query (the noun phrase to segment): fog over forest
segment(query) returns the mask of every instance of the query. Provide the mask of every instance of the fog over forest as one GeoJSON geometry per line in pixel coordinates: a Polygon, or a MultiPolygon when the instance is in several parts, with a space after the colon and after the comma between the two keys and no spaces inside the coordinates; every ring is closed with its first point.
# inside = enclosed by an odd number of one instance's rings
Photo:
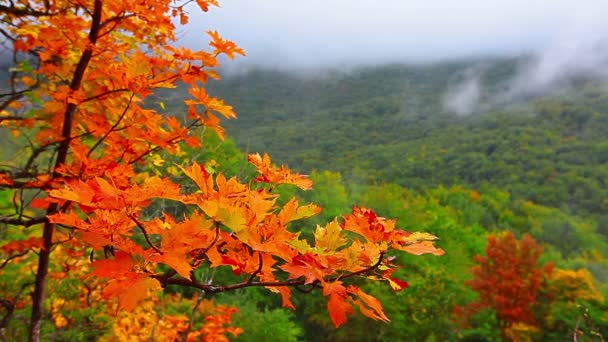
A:
{"type": "MultiPolygon", "coordinates": [[[[455,1],[369,1],[321,0],[284,2],[273,0],[238,0],[221,3],[221,8],[210,9],[212,15],[192,17],[189,25],[180,34],[180,41],[194,47],[203,47],[206,41],[204,31],[217,29],[224,37],[235,41],[247,51],[247,57],[224,63],[232,73],[238,73],[257,67],[294,71],[301,75],[312,73],[318,75],[319,69],[332,68],[351,70],[358,67],[390,63],[426,64],[450,60],[465,60],[470,58],[527,56],[517,68],[517,72],[502,92],[492,96],[490,103],[499,104],[516,98],[566,89],[573,78],[605,78],[608,71],[608,24],[602,14],[608,13],[608,3],[594,0],[480,1],[473,0],[455,1]]],[[[446,108],[460,114],[466,114],[478,108],[482,89],[480,80],[485,68],[480,65],[467,70],[445,95],[446,108]]]]}
{"type": "MultiPolygon", "coordinates": [[[[608,24],[603,15],[608,12],[608,2],[596,0],[479,1],[475,0],[407,1],[390,0],[379,2],[366,0],[354,2],[343,0],[320,1],[233,0],[220,3],[221,8],[210,8],[209,13],[203,14],[194,11],[187,26],[178,28],[178,44],[185,44],[193,48],[205,48],[208,41],[205,31],[218,30],[225,39],[233,40],[247,52],[247,57],[223,62],[229,73],[239,73],[257,67],[294,71],[304,75],[330,68],[348,70],[359,67],[389,63],[407,63],[420,64],[494,56],[499,57],[527,56],[503,93],[494,95],[492,102],[499,103],[522,96],[566,88],[573,77],[606,78],[608,71],[608,24]]],[[[480,79],[485,67],[480,65],[466,71],[445,96],[446,108],[465,115],[477,107],[481,89],[480,79]]],[[[9,67],[7,41],[3,41],[0,51],[0,63],[3,73],[9,67]]]]}

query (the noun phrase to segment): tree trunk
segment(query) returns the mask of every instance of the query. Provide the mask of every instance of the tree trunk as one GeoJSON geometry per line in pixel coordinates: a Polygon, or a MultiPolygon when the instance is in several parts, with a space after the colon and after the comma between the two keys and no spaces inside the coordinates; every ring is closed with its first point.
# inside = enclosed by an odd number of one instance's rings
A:
{"type": "MultiPolygon", "coordinates": [[[[54,225],[48,222],[44,223],[43,238],[43,245],[39,255],[38,268],[36,273],[35,286],[32,301],[32,310],[29,331],[29,342],[36,342],[40,341],[40,334],[42,319],[43,307],[46,291],[45,292],[46,279],[48,271],[52,242],[52,238],[54,230],[54,225]]],[[[54,213],[57,210],[56,205],[54,204],[49,207],[49,213],[52,208],[54,213]]]]}
{"type": "MultiPolygon", "coordinates": [[[[43,306],[46,293],[45,292],[46,279],[48,272],[49,263],[52,244],[52,239],[55,227],[47,221],[44,225],[43,234],[43,247],[40,253],[38,266],[35,283],[35,288],[32,300],[32,310],[29,331],[29,342],[39,342],[43,311],[43,306]]],[[[69,103],[65,111],[62,129],[62,140],[57,149],[57,158],[54,165],[53,176],[54,179],[61,177],[56,171],[58,167],[66,162],[72,136],[72,125],[77,107],[74,103],[69,103]]],[[[85,72],[93,55],[93,50],[91,46],[84,50],[76,67],[70,85],[70,90],[75,91],[80,89],[85,72]]],[[[101,25],[103,0],[95,0],[93,10],[91,13],[91,28],[88,37],[91,44],[94,45],[98,38],[101,25]]],[[[66,208],[61,208],[56,204],[50,204],[47,212],[47,216],[53,214],[66,208]]]]}

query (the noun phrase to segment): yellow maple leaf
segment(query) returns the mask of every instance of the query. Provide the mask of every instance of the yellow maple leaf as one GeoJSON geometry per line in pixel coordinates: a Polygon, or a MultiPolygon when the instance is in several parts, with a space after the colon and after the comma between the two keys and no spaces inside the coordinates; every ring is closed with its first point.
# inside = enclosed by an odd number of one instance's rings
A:
{"type": "Polygon", "coordinates": [[[342,236],[342,229],[336,219],[324,227],[318,226],[317,227],[314,233],[315,241],[315,247],[321,252],[325,253],[335,251],[339,248],[343,246],[348,242],[347,239],[342,236]]]}

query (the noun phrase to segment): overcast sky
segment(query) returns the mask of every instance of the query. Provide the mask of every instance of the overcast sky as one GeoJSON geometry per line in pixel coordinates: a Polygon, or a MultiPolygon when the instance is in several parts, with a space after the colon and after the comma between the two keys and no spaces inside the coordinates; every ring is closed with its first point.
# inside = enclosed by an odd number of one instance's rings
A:
{"type": "Polygon", "coordinates": [[[569,49],[608,38],[608,0],[225,0],[220,0],[221,8],[213,8],[206,14],[193,16],[187,28],[181,29],[182,41],[196,46],[196,42],[205,43],[204,30],[218,30],[224,37],[235,41],[247,51],[249,63],[282,66],[336,65],[345,63],[416,62],[477,55],[505,55],[554,50],[556,45],[569,49]]]}

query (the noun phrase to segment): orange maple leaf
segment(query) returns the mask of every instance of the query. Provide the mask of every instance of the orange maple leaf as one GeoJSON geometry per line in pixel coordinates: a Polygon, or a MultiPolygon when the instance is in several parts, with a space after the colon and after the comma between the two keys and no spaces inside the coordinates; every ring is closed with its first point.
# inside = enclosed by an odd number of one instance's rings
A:
{"type": "Polygon", "coordinates": [[[31,237],[24,240],[14,240],[7,243],[1,246],[0,249],[4,252],[9,255],[16,253],[20,253],[35,248],[41,248],[43,244],[42,238],[38,237],[31,237]]]}
{"type": "Polygon", "coordinates": [[[406,245],[405,246],[398,244],[393,244],[393,248],[407,252],[414,255],[431,254],[438,256],[445,254],[444,250],[434,246],[433,242],[429,241],[422,241],[417,243],[406,245]]]}
{"type": "Polygon", "coordinates": [[[313,182],[307,176],[296,173],[292,173],[283,165],[279,168],[273,167],[269,156],[265,153],[263,157],[256,153],[248,155],[248,161],[255,166],[260,176],[256,177],[256,181],[274,184],[292,184],[304,190],[308,190],[312,189],[313,182]]]}
{"type": "Polygon", "coordinates": [[[392,220],[386,220],[385,218],[377,216],[372,210],[359,207],[353,207],[351,215],[343,216],[342,229],[354,232],[360,235],[370,242],[376,243],[390,240],[391,235],[394,229],[395,222],[392,220]]]}
{"type": "Polygon", "coordinates": [[[208,31],[207,33],[212,39],[209,45],[215,48],[214,54],[218,54],[223,53],[231,59],[234,59],[235,53],[242,56],[246,56],[244,50],[238,47],[234,42],[221,38],[217,31],[208,31]]]}
{"type": "Polygon", "coordinates": [[[347,315],[354,313],[351,303],[346,302],[347,297],[347,291],[340,281],[334,281],[336,282],[323,284],[323,296],[329,296],[328,305],[327,305],[330,317],[335,327],[338,327],[347,321],[347,315]]]}
{"type": "Polygon", "coordinates": [[[347,287],[347,292],[355,296],[359,297],[361,301],[355,300],[354,302],[359,308],[362,314],[366,316],[375,320],[381,320],[386,322],[390,321],[383,311],[382,306],[379,300],[372,296],[364,292],[359,288],[351,285],[347,287]]]}
{"type": "Polygon", "coordinates": [[[135,308],[138,302],[142,300],[148,296],[148,290],[161,290],[160,284],[157,280],[150,278],[145,274],[134,272],[134,266],[130,255],[127,252],[117,251],[114,258],[95,261],[91,264],[94,269],[93,274],[100,277],[109,278],[107,283],[103,290],[103,296],[106,298],[118,298],[117,314],[120,309],[129,311],[135,308]]]}
{"type": "Polygon", "coordinates": [[[207,12],[209,8],[210,5],[217,7],[219,7],[219,3],[217,1],[213,0],[196,0],[196,2],[201,9],[202,10],[205,12],[207,12]]]}

